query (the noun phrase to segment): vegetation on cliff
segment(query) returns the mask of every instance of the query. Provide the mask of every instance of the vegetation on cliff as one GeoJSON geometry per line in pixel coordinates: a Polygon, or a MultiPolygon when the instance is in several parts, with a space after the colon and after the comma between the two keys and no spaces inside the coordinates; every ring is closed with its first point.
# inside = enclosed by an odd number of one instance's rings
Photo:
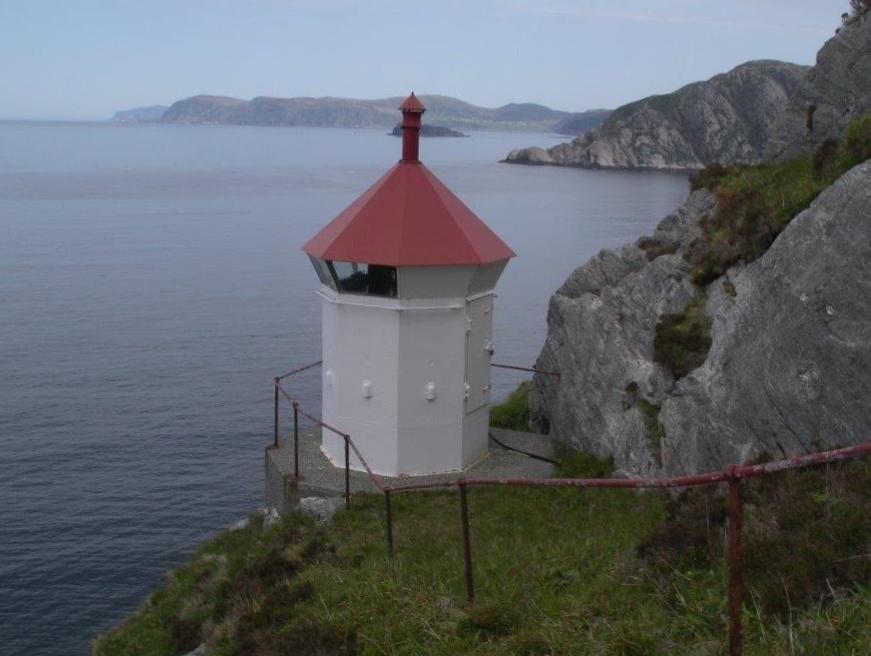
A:
{"type": "Polygon", "coordinates": [[[688,258],[694,269],[694,283],[705,285],[722,275],[730,267],[740,262],[750,262],[760,257],[794,217],[809,206],[818,195],[848,170],[871,157],[871,114],[852,122],[842,143],[831,139],[824,141],[813,156],[797,158],[786,162],[753,166],[709,166],[691,179],[692,190],[706,187],[717,196],[717,209],[702,225],[702,235],[691,247],[688,258]]]}
{"type": "Polygon", "coordinates": [[[706,295],[700,291],[688,304],[682,313],[663,315],[657,325],[654,340],[654,360],[670,369],[675,378],[681,378],[703,364],[711,345],[711,322],[705,313],[706,295]]]}
{"type": "Polygon", "coordinates": [[[529,396],[531,388],[531,383],[527,381],[520,384],[517,389],[512,392],[505,401],[500,404],[492,406],[490,412],[490,423],[492,427],[514,430],[525,431],[529,430],[530,413],[529,404],[529,396]]]}
{"type": "MultiPolygon", "coordinates": [[[[726,619],[722,497],[714,490],[694,492],[677,504],[661,493],[618,490],[513,489],[472,489],[470,504],[477,602],[466,603],[456,493],[399,494],[394,500],[396,555],[392,562],[385,554],[383,501],[376,495],[355,496],[352,510],[339,513],[332,527],[320,527],[300,516],[289,516],[274,527],[263,529],[259,515],[244,528],[219,535],[173,573],[130,620],[95,643],[96,656],[176,656],[205,642],[208,655],[373,654],[536,654],[692,655],[722,653],[726,619]]],[[[871,464],[866,461],[745,483],[745,575],[749,591],[744,612],[746,654],[861,654],[871,650],[871,574],[867,550],[871,537],[871,464]]],[[[563,475],[609,475],[608,464],[583,456],[568,463],[563,475]]]]}
{"type": "MultiPolygon", "coordinates": [[[[819,194],[848,170],[871,157],[871,114],[852,122],[842,143],[832,138],[823,142],[812,157],[797,158],[786,162],[751,166],[708,166],[690,179],[691,190],[707,188],[715,194],[717,201],[716,210],[701,222],[702,235],[690,245],[686,258],[693,267],[692,281],[701,288],[717,279],[738,263],[749,263],[760,257],[795,216],[808,207],[819,194]]],[[[711,345],[711,323],[705,312],[707,297],[701,289],[681,313],[662,315],[657,325],[654,340],[654,360],[668,368],[677,380],[704,363],[711,345]]],[[[656,240],[649,239],[641,244],[648,253],[658,254],[656,240]]]]}

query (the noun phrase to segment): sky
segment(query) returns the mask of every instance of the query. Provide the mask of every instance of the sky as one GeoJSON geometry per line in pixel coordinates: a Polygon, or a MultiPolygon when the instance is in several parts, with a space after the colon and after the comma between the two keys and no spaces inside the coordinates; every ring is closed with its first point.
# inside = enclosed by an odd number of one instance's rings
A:
{"type": "Polygon", "coordinates": [[[489,108],[512,102],[535,102],[568,111],[614,107],[651,94],[664,93],[727,70],[747,60],[765,58],[812,64],[818,49],[834,32],[849,0],[403,0],[201,0],[97,1],[0,0],[0,119],[106,119],[119,109],[173,102],[198,93],[250,98],[257,96],[334,96],[369,98],[404,95],[409,92],[446,94],[489,108]]]}

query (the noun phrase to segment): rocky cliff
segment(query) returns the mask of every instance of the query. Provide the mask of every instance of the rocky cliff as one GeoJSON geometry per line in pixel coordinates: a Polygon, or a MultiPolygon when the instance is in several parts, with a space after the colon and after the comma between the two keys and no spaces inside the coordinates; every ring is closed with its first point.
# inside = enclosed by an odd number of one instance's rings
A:
{"type": "Polygon", "coordinates": [[[702,365],[676,380],[672,372],[653,357],[657,324],[665,316],[684,311],[698,296],[685,255],[715,207],[715,197],[705,189],[693,193],[682,207],[661,222],[653,237],[615,251],[604,251],[574,272],[549,302],[547,340],[537,365],[564,373],[560,383],[537,377],[531,394],[533,415],[539,424],[549,424],[554,437],[601,456],[612,456],[620,469],[630,474],[674,474],[715,469],[765,453],[780,456],[867,440],[871,414],[871,276],[871,161],[851,169],[789,223],[763,256],[749,264],[734,266],[707,286],[703,310],[710,322],[710,347],[702,365]]]}
{"type": "MultiPolygon", "coordinates": [[[[294,98],[257,97],[249,101],[221,96],[195,96],[174,103],[163,115],[163,122],[180,123],[216,123],[221,124],[367,128],[371,127],[392,128],[396,120],[396,110],[403,99],[399,97],[369,100],[327,97],[321,98],[298,97],[294,98]]],[[[427,120],[435,124],[457,129],[476,129],[550,131],[567,119],[582,117],[587,113],[576,115],[531,103],[514,103],[495,108],[479,107],[455,98],[437,95],[422,95],[422,99],[427,108],[427,120]]]]}
{"type": "Polygon", "coordinates": [[[512,151],[504,161],[514,163],[606,168],[698,169],[709,163],[755,162],[759,160],[776,120],[786,107],[790,98],[807,69],[797,65],[773,61],[752,61],[703,82],[693,83],[667,95],[654,96],[620,107],[597,129],[572,141],[548,149],[530,148],[512,151]]]}
{"type": "Polygon", "coordinates": [[[841,138],[847,126],[857,117],[871,112],[871,13],[866,13],[847,24],[819,50],[815,65],[799,84],[786,110],[776,123],[766,153],[769,158],[780,160],[814,151],[826,138],[841,138]]]}

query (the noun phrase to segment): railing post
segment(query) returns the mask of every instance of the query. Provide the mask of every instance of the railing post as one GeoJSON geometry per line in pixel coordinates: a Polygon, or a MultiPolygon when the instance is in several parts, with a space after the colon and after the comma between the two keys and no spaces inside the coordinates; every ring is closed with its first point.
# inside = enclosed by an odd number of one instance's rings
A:
{"type": "Polygon", "coordinates": [[[298,413],[298,402],[293,402],[293,420],[294,442],[294,475],[296,480],[299,480],[299,430],[298,413]]]}
{"type": "Polygon", "coordinates": [[[735,474],[735,465],[731,465],[726,472],[728,479],[728,487],[727,510],[729,523],[728,528],[728,564],[729,574],[728,595],[729,617],[729,656],[742,656],[742,607],[743,585],[741,541],[742,507],[740,491],[740,479],[735,474]]]}
{"type": "Polygon", "coordinates": [[[392,558],[394,554],[393,525],[392,519],[391,496],[391,489],[384,489],[386,524],[386,531],[388,556],[392,558]]]}
{"type": "Polygon", "coordinates": [[[345,493],[346,509],[350,508],[350,488],[349,445],[349,436],[344,436],[345,447],[344,451],[345,461],[345,493]]]}
{"type": "Polygon", "coordinates": [[[275,376],[274,381],[274,446],[277,447],[279,442],[279,388],[280,378],[275,376]]]}
{"type": "Polygon", "coordinates": [[[466,483],[460,480],[459,485],[459,492],[461,508],[462,534],[463,534],[464,554],[465,574],[468,602],[472,603],[474,599],[474,583],[473,576],[468,507],[466,488],[466,483]]]}

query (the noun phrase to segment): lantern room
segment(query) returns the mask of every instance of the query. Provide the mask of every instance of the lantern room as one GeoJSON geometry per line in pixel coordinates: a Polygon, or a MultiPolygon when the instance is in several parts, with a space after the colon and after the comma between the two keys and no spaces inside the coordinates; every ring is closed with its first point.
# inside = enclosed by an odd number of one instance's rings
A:
{"type": "MultiPolygon", "coordinates": [[[[487,455],[494,288],[513,251],[419,160],[419,136],[424,106],[413,93],[399,106],[402,113],[402,159],[302,247],[311,259],[320,282],[318,293],[322,299],[323,421],[350,434],[372,470],[388,476],[415,475],[462,470],[487,455]]],[[[326,430],[322,435],[322,451],[337,465],[344,461],[344,441],[326,430]]],[[[363,468],[352,455],[351,467],[363,468]]]]}

